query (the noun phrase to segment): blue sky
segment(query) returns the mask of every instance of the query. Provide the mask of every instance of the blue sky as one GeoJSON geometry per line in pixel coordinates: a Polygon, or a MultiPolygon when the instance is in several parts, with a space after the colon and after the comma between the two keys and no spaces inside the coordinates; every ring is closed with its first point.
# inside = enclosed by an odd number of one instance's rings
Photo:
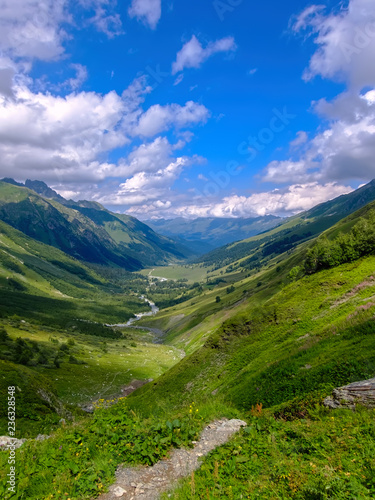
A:
{"type": "Polygon", "coordinates": [[[74,3],[66,0],[5,0],[0,20],[0,174],[23,181],[27,178],[43,180],[67,197],[96,200],[115,211],[131,213],[140,219],[208,216],[247,217],[269,214],[289,215],[351,190],[375,177],[375,6],[373,0],[328,1],[317,4],[303,0],[251,2],[247,0],[179,0],[80,0],[74,3]]]}

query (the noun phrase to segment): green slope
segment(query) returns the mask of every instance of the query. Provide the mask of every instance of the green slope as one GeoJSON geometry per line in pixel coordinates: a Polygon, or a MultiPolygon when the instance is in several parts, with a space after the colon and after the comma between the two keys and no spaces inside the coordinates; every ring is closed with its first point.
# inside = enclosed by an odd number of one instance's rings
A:
{"type": "MultiPolygon", "coordinates": [[[[0,221],[0,315],[5,316],[17,315],[23,318],[33,318],[42,323],[63,326],[78,318],[106,323],[123,322],[137,312],[144,309],[144,304],[133,291],[132,282],[146,281],[140,276],[118,270],[119,282],[110,281],[81,262],[53,247],[37,241],[25,235],[21,232],[0,221]]],[[[136,282],[135,289],[139,288],[140,284],[136,282]]]]}
{"type": "Polygon", "coordinates": [[[192,254],[167,238],[158,235],[145,225],[131,217],[112,214],[99,204],[87,202],[75,202],[65,200],[48,188],[43,182],[28,182],[32,187],[53,198],[46,198],[38,194],[33,190],[6,182],[0,182],[0,219],[38,241],[51,245],[80,260],[91,263],[121,267],[133,271],[149,265],[165,264],[172,260],[181,260],[192,254]]]}
{"type": "Polygon", "coordinates": [[[307,251],[303,248],[280,266],[280,270],[266,271],[263,278],[269,280],[263,285],[257,286],[258,277],[239,283],[232,299],[222,299],[224,310],[220,310],[212,300],[215,292],[211,294],[211,308],[208,301],[195,311],[190,310],[190,324],[183,335],[176,339],[170,336],[171,344],[178,343],[183,339],[189,344],[196,334],[194,320],[199,315],[198,328],[206,315],[211,316],[211,332],[207,328],[203,345],[178,364],[151,386],[144,387],[133,396],[134,406],[144,409],[168,404],[176,408],[193,400],[201,404],[222,400],[248,412],[255,403],[262,403],[264,407],[271,407],[316,391],[329,392],[332,387],[375,376],[375,303],[373,299],[375,291],[375,281],[373,275],[375,256],[370,256],[293,281],[287,276],[295,263],[303,263],[307,251]],[[248,296],[239,301],[244,288],[248,296]]]}
{"type": "MultiPolygon", "coordinates": [[[[372,499],[375,493],[375,431],[373,411],[363,409],[330,411],[322,407],[322,400],[334,387],[375,376],[375,288],[373,248],[369,246],[367,254],[341,265],[309,274],[303,271],[310,248],[320,244],[318,240],[303,242],[281,254],[271,255],[265,265],[253,273],[221,270],[202,285],[201,296],[164,311],[149,323],[168,328],[168,342],[176,346],[185,346],[190,354],[157,379],[144,386],[111,408],[97,410],[94,417],[60,429],[48,442],[27,444],[19,453],[21,494],[36,500],[58,494],[62,497],[81,499],[97,497],[114,478],[116,468],[122,462],[152,464],[165,455],[170,447],[185,444],[196,438],[196,430],[208,421],[224,417],[241,417],[250,425],[227,445],[214,451],[203,462],[201,470],[183,482],[177,490],[167,493],[167,498],[257,498],[314,499],[345,498],[372,499]]],[[[374,204],[370,204],[328,229],[323,237],[330,241],[340,241],[342,231],[349,235],[363,221],[371,226],[369,233],[375,246],[374,204]]],[[[2,452],[0,462],[5,466],[7,457],[2,452]]],[[[362,244],[362,238],[353,240],[354,246],[362,244]]],[[[5,473],[1,471],[0,478],[4,481],[5,473]]]]}
{"type": "Polygon", "coordinates": [[[249,270],[259,268],[271,257],[293,249],[299,244],[315,237],[345,217],[375,200],[375,179],[366,185],[355,191],[319,205],[310,210],[289,218],[275,228],[246,240],[227,245],[199,258],[197,262],[203,263],[208,266],[213,265],[218,268],[236,263],[235,267],[240,267],[240,263],[236,262],[242,259],[248,259],[241,262],[241,266],[249,270]]]}

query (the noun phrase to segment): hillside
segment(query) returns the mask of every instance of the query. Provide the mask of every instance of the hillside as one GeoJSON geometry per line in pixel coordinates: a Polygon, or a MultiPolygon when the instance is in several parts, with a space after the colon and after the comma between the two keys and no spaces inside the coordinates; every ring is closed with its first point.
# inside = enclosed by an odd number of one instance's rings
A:
{"type": "Polygon", "coordinates": [[[258,235],[233,244],[226,245],[200,257],[195,261],[208,266],[214,265],[218,269],[232,264],[235,268],[249,270],[258,269],[272,257],[294,249],[298,244],[310,240],[332,226],[340,220],[375,200],[375,179],[366,185],[350,193],[321,204],[307,211],[286,219],[275,228],[258,235]]]}
{"type": "MultiPolygon", "coordinates": [[[[357,407],[356,413],[349,409],[328,410],[321,402],[335,387],[370,378],[375,374],[374,270],[375,262],[375,203],[371,203],[331,227],[320,238],[301,243],[294,249],[272,258],[257,272],[252,274],[229,272],[202,282],[200,295],[163,311],[158,316],[140,321],[166,330],[165,348],[184,348],[189,354],[159,377],[113,405],[102,401],[92,417],[85,418],[58,430],[48,442],[29,442],[20,452],[19,460],[26,463],[34,456],[29,474],[21,473],[23,492],[32,500],[47,497],[57,488],[72,499],[96,498],[112,480],[119,463],[151,465],[167,454],[169,449],[193,442],[203,424],[222,417],[241,418],[250,424],[235,439],[206,458],[196,475],[181,482],[168,498],[189,499],[193,494],[201,498],[208,494],[210,498],[240,498],[245,494],[251,498],[289,498],[297,500],[308,498],[374,498],[375,448],[373,410],[357,407]],[[326,242],[345,244],[337,259],[350,259],[342,264],[330,260],[329,268],[312,270],[307,266],[309,254],[326,242]],[[47,471],[44,464],[46,457],[52,457],[47,471]],[[345,245],[350,245],[353,251],[347,255],[345,245]],[[225,282],[214,281],[225,275],[225,282]]],[[[79,350],[73,343],[72,352],[78,357],[79,350]]],[[[68,373],[60,370],[60,377],[67,379],[68,373]]],[[[77,335],[76,344],[82,340],[77,335]]]]}
{"type": "Polygon", "coordinates": [[[140,275],[132,274],[123,270],[116,271],[118,279],[109,281],[103,268],[98,267],[96,272],[90,267],[64,253],[60,250],[35,240],[27,236],[1,221],[0,224],[0,316],[5,317],[16,315],[26,319],[32,318],[45,325],[63,326],[78,318],[106,322],[124,321],[124,319],[132,317],[133,313],[145,308],[143,302],[137,298],[132,290],[141,288],[148,282],[140,275]]]}
{"type": "Polygon", "coordinates": [[[188,251],[166,237],[160,236],[144,224],[129,216],[113,214],[97,203],[66,201],[43,183],[27,181],[26,184],[41,192],[43,196],[37,194],[34,190],[12,183],[8,181],[0,183],[0,219],[29,236],[46,244],[53,246],[78,259],[90,263],[120,267],[133,271],[146,266],[164,263],[174,260],[181,260],[192,254],[188,251]]]}
{"type": "Polygon", "coordinates": [[[215,248],[220,247],[233,242],[246,239],[268,230],[278,225],[283,220],[278,217],[269,215],[263,217],[230,219],[232,218],[199,218],[192,220],[181,218],[177,218],[168,220],[162,219],[145,221],[145,223],[159,233],[179,241],[193,250],[202,253],[206,253],[215,248]]]}

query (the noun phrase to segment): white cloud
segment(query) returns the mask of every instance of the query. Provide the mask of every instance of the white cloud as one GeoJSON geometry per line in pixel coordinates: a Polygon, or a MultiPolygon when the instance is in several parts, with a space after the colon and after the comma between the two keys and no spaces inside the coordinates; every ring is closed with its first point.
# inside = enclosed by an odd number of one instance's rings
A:
{"type": "Polygon", "coordinates": [[[163,200],[164,203],[169,201],[168,206],[172,206],[169,198],[175,198],[176,194],[171,192],[171,188],[182,172],[184,168],[191,163],[191,159],[184,157],[180,157],[163,167],[155,171],[148,172],[144,171],[137,173],[120,185],[116,191],[97,198],[99,202],[107,205],[127,207],[129,213],[138,211],[137,206],[147,202],[146,208],[153,202],[163,200]]]}
{"type": "Polygon", "coordinates": [[[215,202],[211,199],[201,198],[197,199],[184,197],[174,199],[170,197],[169,201],[173,201],[167,206],[156,206],[152,204],[145,204],[133,207],[128,211],[139,218],[178,217],[194,218],[201,217],[254,217],[272,214],[283,216],[289,216],[309,209],[321,203],[352,191],[353,188],[334,183],[320,184],[316,182],[304,184],[292,185],[282,190],[276,189],[272,191],[256,193],[248,197],[235,195],[229,196],[215,202]]]}
{"type": "Polygon", "coordinates": [[[375,177],[375,108],[374,91],[370,91],[364,95],[358,96],[352,93],[344,93],[331,103],[324,100],[315,103],[315,110],[330,120],[329,127],[317,135],[305,146],[306,151],[298,161],[289,160],[271,162],[267,167],[263,181],[282,183],[310,182],[315,181],[323,182],[349,180],[363,181],[367,182],[375,177]]]}
{"type": "Polygon", "coordinates": [[[354,88],[361,89],[367,86],[375,86],[375,65],[371,63],[375,58],[375,4],[373,0],[350,0],[347,7],[342,6],[338,12],[324,14],[324,7],[317,5],[311,6],[304,10],[293,22],[291,26],[294,32],[308,31],[314,38],[314,43],[319,46],[310,61],[309,66],[304,75],[307,80],[317,75],[327,78],[348,82],[354,88]]]}
{"type": "Polygon", "coordinates": [[[135,17],[145,23],[149,25],[151,29],[155,29],[160,19],[161,15],[161,0],[132,0],[132,3],[130,7],[128,12],[130,17],[135,17]]]}
{"type": "Polygon", "coordinates": [[[166,166],[170,161],[171,155],[178,145],[171,145],[166,137],[158,137],[151,143],[145,143],[136,148],[124,159],[119,162],[118,173],[119,174],[125,177],[129,177],[139,173],[146,173],[155,172],[166,166]]]}
{"type": "Polygon", "coordinates": [[[115,11],[117,4],[117,0],[78,0],[78,2],[85,10],[94,13],[86,22],[85,20],[84,25],[90,24],[94,25],[99,32],[106,34],[109,39],[124,34],[120,15],[115,11]]]}
{"type": "Polygon", "coordinates": [[[65,97],[55,97],[51,95],[34,94],[26,88],[18,88],[15,100],[9,102],[0,99],[0,155],[2,159],[2,175],[14,176],[23,179],[31,174],[36,178],[41,177],[51,179],[61,178],[87,180],[101,178],[108,167],[99,163],[98,158],[102,153],[124,145],[128,140],[124,131],[121,127],[125,105],[124,100],[113,91],[103,96],[93,93],[71,94],[65,97]]]}
{"type": "Polygon", "coordinates": [[[35,58],[48,61],[60,58],[64,51],[62,43],[67,36],[60,24],[68,21],[69,17],[65,10],[65,0],[4,0],[1,2],[0,17],[0,48],[4,53],[8,54],[12,57],[31,58],[35,58]]]}
{"type": "Polygon", "coordinates": [[[208,117],[208,109],[191,101],[184,106],[173,104],[165,106],[152,106],[149,110],[143,111],[144,98],[151,90],[143,76],[133,82],[120,96],[114,91],[104,95],[93,92],[75,92],[63,97],[33,92],[24,85],[17,84],[13,87],[14,93],[12,100],[0,95],[0,139],[1,175],[22,180],[27,178],[41,179],[53,186],[57,191],[70,197],[92,199],[108,204],[128,207],[164,200],[164,209],[170,196],[173,201],[177,195],[171,188],[185,168],[193,162],[201,164],[201,159],[176,155],[176,151],[182,149],[193,136],[189,130],[178,130],[201,123],[208,117]],[[139,144],[140,136],[151,136],[161,130],[167,130],[176,127],[176,140],[173,144],[165,137],[157,137],[152,141],[139,144]],[[106,161],[107,156],[116,149],[122,152],[122,156],[115,162],[106,161]],[[127,152],[133,143],[133,150],[127,152]]]}
{"type": "Polygon", "coordinates": [[[80,64],[73,64],[72,63],[71,68],[76,71],[76,76],[69,79],[65,82],[64,82],[63,86],[68,87],[73,90],[78,90],[87,79],[88,75],[87,68],[84,66],[80,64]]]}
{"type": "Polygon", "coordinates": [[[291,149],[296,149],[300,147],[301,145],[305,144],[308,140],[308,136],[306,132],[304,131],[299,131],[297,134],[296,138],[292,141],[291,140],[290,145],[291,149]]]}
{"type": "Polygon", "coordinates": [[[233,37],[227,37],[210,43],[209,42],[205,49],[194,34],[190,41],[185,44],[177,54],[176,59],[172,66],[172,73],[175,74],[181,71],[185,68],[199,68],[208,58],[217,53],[224,52],[231,52],[236,50],[236,45],[233,37]]]}
{"type": "Polygon", "coordinates": [[[138,125],[135,130],[135,134],[147,137],[151,137],[164,131],[174,126],[178,129],[201,123],[205,123],[209,116],[209,112],[205,106],[196,103],[192,101],[188,101],[184,106],[173,104],[164,106],[158,105],[151,106],[140,118],[138,125]]]}

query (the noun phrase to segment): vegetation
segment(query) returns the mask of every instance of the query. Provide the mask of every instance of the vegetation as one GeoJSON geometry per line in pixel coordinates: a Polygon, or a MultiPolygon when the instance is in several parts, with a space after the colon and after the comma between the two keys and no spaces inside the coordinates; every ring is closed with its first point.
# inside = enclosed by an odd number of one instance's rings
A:
{"type": "Polygon", "coordinates": [[[99,265],[121,267],[133,272],[149,266],[166,263],[173,259],[180,260],[192,255],[191,251],[165,237],[159,235],[143,223],[129,216],[111,213],[98,203],[67,201],[41,182],[28,183],[31,189],[15,183],[10,178],[6,182],[0,181],[0,220],[38,241],[59,249],[78,260],[99,265]]]}
{"type": "MultiPolygon", "coordinates": [[[[29,441],[18,453],[18,461],[24,465],[18,467],[18,490],[21,496],[34,500],[54,498],[60,500],[69,498],[73,500],[91,498],[100,494],[113,476],[118,464],[125,462],[151,465],[166,455],[170,447],[188,446],[197,437],[197,433],[201,426],[198,417],[194,414],[183,414],[173,419],[142,418],[127,407],[126,400],[122,399],[114,406],[107,408],[104,400],[99,402],[99,406],[92,419],[82,421],[73,427],[59,429],[52,438],[44,441],[29,441]]],[[[7,491],[5,481],[0,482],[0,493],[4,499],[21,498],[7,491]]],[[[5,477],[7,454],[2,453],[0,459],[1,478],[5,477]]]]}
{"type": "MultiPolygon", "coordinates": [[[[170,447],[189,446],[203,425],[216,418],[233,417],[245,419],[249,425],[228,444],[219,448],[204,460],[202,468],[179,485],[170,498],[212,498],[372,499],[375,494],[375,427],[373,410],[327,410],[321,403],[334,387],[375,376],[374,217],[371,204],[334,225],[333,209],[350,212],[373,192],[373,183],[357,194],[327,203],[252,240],[228,247],[224,259],[204,268],[204,262],[144,271],[143,275],[115,272],[102,265],[89,266],[35,241],[4,224],[0,240],[0,289],[4,330],[0,328],[0,365],[5,374],[0,384],[1,393],[5,400],[8,385],[16,385],[19,399],[18,436],[34,437],[37,432],[53,433],[46,441],[29,440],[18,452],[18,493],[11,496],[5,487],[7,453],[0,452],[0,492],[5,499],[89,499],[97,497],[113,481],[115,468],[121,463],[152,464],[167,454],[170,447]],[[145,294],[166,307],[157,316],[144,318],[137,324],[165,331],[164,345],[152,344],[152,333],[104,326],[124,321],[144,305],[138,295],[145,294]],[[155,379],[124,399],[118,399],[124,385],[134,379],[155,379]],[[93,416],[83,416],[78,404],[100,400],[93,416]],[[329,227],[320,240],[309,243],[311,238],[329,227]],[[151,275],[167,277],[168,281],[153,280],[151,275]],[[75,414],[75,422],[69,423],[69,413],[75,414]],[[66,424],[58,422],[66,411],[66,424]],[[194,402],[199,412],[190,411],[194,402]],[[9,278],[25,288],[20,290],[9,278]]],[[[0,425],[5,429],[5,412],[0,419],[0,425]]]]}
{"type": "Polygon", "coordinates": [[[351,230],[347,233],[341,232],[331,241],[326,237],[319,238],[313,247],[308,252],[304,265],[306,272],[311,273],[315,272],[321,269],[334,267],[347,262],[352,262],[366,255],[374,254],[375,250],[375,210],[370,210],[366,218],[361,217],[351,230]]]}
{"type": "Polygon", "coordinates": [[[333,414],[319,406],[310,410],[306,419],[287,422],[275,419],[271,414],[263,412],[261,408],[248,418],[249,425],[228,444],[212,452],[197,472],[183,482],[171,494],[162,496],[163,499],[188,500],[195,498],[220,499],[263,499],[280,498],[300,500],[313,499],[369,499],[375,496],[375,463],[374,459],[375,443],[373,412],[361,410],[354,414],[350,411],[338,411],[333,414]]]}

